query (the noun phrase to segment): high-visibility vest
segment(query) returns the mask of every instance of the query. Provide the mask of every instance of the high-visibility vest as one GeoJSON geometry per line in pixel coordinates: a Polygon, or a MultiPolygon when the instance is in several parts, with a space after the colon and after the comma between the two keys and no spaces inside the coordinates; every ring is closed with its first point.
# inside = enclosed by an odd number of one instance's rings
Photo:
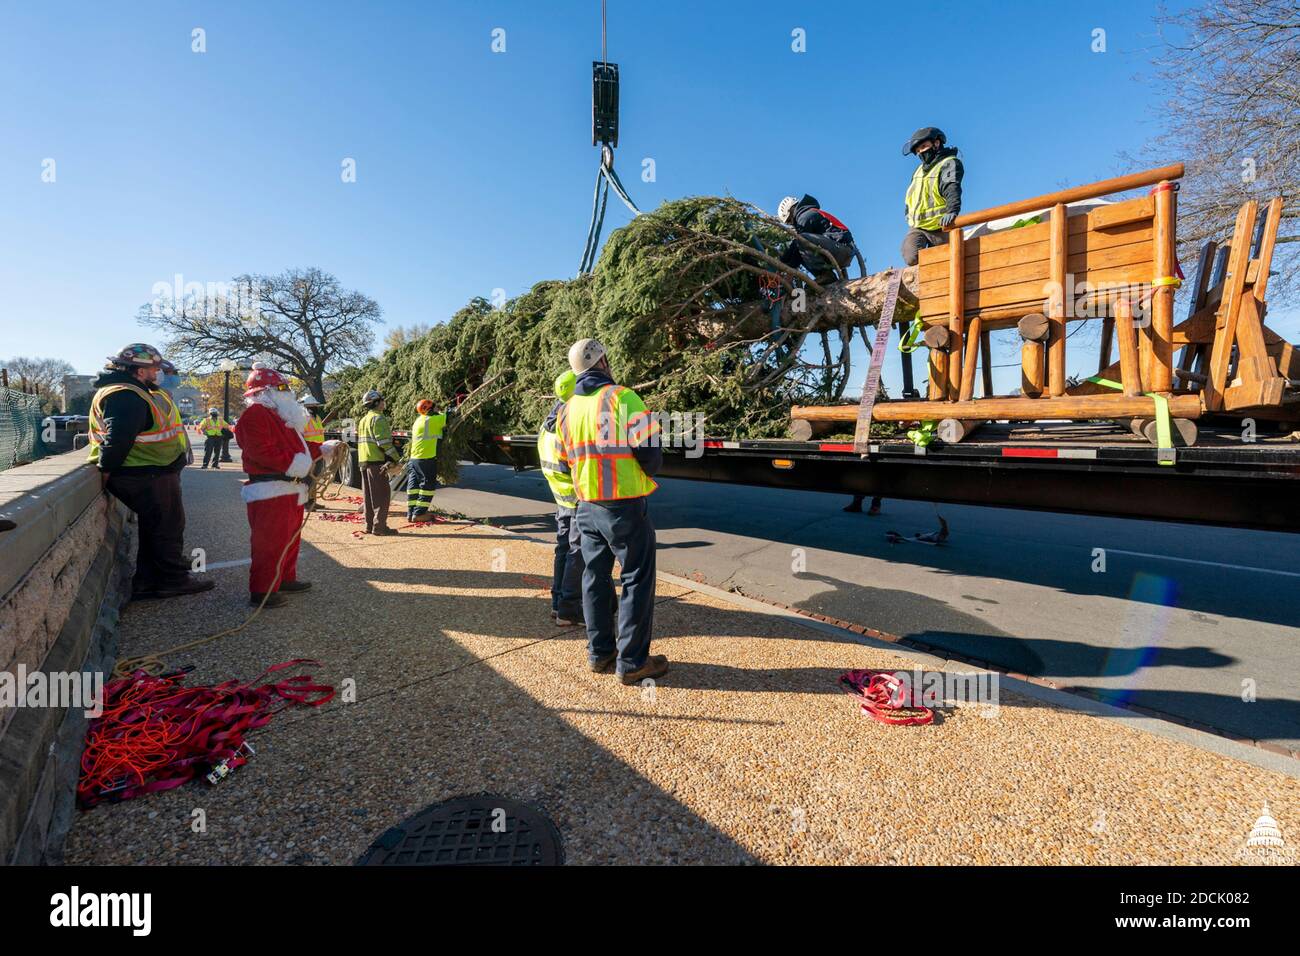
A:
{"type": "Polygon", "coordinates": [[[220,437],[223,429],[227,429],[231,427],[226,421],[219,416],[215,419],[210,416],[204,419],[201,427],[204,434],[208,437],[220,437]]]}
{"type": "Polygon", "coordinates": [[[445,412],[434,415],[418,415],[411,427],[409,455],[410,459],[431,459],[436,457],[438,440],[443,433],[446,422],[445,412]]]}
{"type": "Polygon", "coordinates": [[[576,508],[577,502],[573,479],[569,465],[564,459],[559,438],[556,433],[542,430],[539,436],[537,446],[541,470],[549,486],[554,499],[559,507],[570,510],[576,508]]]}
{"type": "Polygon", "coordinates": [[[922,164],[915,171],[905,197],[907,213],[907,222],[910,227],[931,231],[938,230],[947,205],[939,189],[940,172],[957,158],[951,155],[939,161],[927,172],[922,164]]]}
{"type": "Polygon", "coordinates": [[[322,420],[319,416],[312,414],[303,429],[303,436],[306,441],[317,443],[323,443],[325,434],[324,428],[322,420]]]}
{"type": "Polygon", "coordinates": [[[557,419],[557,429],[564,457],[570,466],[576,496],[583,501],[622,500],[648,496],[658,485],[644,472],[634,456],[633,449],[657,438],[660,428],[636,393],[625,387],[610,384],[589,395],[575,395],[560,409],[557,419]]]}
{"type": "Polygon", "coordinates": [[[389,454],[394,448],[392,440],[391,421],[388,416],[372,411],[365,414],[357,425],[358,459],[361,463],[382,462],[389,458],[397,458],[389,454]]]}
{"type": "Polygon", "coordinates": [[[100,448],[106,435],[102,407],[104,400],[113,393],[124,390],[134,392],[148,404],[151,414],[151,427],[138,433],[123,462],[123,467],[156,466],[168,466],[187,451],[183,425],[178,410],[166,392],[159,390],[151,392],[141,387],[125,383],[118,383],[100,388],[92,399],[89,417],[89,462],[97,462],[100,457],[100,448]]]}

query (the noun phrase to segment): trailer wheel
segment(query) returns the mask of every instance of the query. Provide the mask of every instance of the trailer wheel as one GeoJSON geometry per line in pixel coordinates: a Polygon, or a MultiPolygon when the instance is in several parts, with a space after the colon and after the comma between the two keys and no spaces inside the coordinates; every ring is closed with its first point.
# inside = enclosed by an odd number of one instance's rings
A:
{"type": "Polygon", "coordinates": [[[355,489],[362,489],[361,470],[357,450],[350,447],[348,455],[341,470],[340,480],[345,484],[355,489]]]}

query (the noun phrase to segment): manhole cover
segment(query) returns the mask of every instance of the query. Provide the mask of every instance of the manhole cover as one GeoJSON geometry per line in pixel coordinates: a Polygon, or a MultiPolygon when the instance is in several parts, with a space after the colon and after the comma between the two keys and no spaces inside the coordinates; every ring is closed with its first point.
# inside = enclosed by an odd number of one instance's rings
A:
{"type": "Polygon", "coordinates": [[[564,855],[560,835],[553,822],[539,810],[508,798],[485,794],[458,798],[431,806],[383,833],[358,861],[358,865],[421,866],[489,865],[498,866],[539,866],[564,864],[564,855]]]}

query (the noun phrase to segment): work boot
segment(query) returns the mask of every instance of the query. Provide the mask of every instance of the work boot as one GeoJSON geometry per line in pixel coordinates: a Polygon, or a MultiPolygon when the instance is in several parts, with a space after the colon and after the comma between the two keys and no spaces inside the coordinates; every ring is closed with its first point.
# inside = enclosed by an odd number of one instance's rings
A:
{"type": "Polygon", "coordinates": [[[312,586],[311,581],[299,580],[282,582],[279,587],[279,591],[288,593],[299,592],[309,590],[312,586]]]}
{"type": "Polygon", "coordinates": [[[268,608],[280,607],[288,603],[288,599],[278,592],[267,594],[251,592],[249,602],[250,606],[268,608]],[[265,603],[262,602],[265,597],[265,603]]]}
{"type": "Polygon", "coordinates": [[[664,655],[650,655],[642,666],[635,670],[618,675],[623,685],[634,686],[643,680],[657,678],[667,673],[669,666],[668,658],[664,655]]]}
{"type": "Polygon", "coordinates": [[[433,517],[432,513],[426,513],[428,512],[411,517],[409,520],[412,523],[427,523],[433,521],[433,517]]]}
{"type": "Polygon", "coordinates": [[[593,660],[589,659],[589,669],[594,673],[604,673],[617,660],[617,650],[593,660]]]}
{"type": "Polygon", "coordinates": [[[385,526],[380,526],[374,528],[370,533],[377,536],[382,536],[394,535],[399,534],[395,529],[385,526]]]}
{"type": "Polygon", "coordinates": [[[581,626],[585,624],[584,618],[580,615],[566,615],[556,614],[552,617],[556,627],[564,627],[581,626]]]}
{"type": "Polygon", "coordinates": [[[132,600],[158,600],[198,593],[210,590],[215,587],[215,580],[210,578],[206,579],[191,577],[177,584],[139,590],[133,590],[132,600]]]}

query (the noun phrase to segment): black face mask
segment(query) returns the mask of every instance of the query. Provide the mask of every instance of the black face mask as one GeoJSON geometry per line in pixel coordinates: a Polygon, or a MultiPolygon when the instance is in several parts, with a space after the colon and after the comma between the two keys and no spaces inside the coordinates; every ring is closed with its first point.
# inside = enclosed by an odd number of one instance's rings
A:
{"type": "Polygon", "coordinates": [[[939,151],[939,147],[933,147],[933,148],[919,152],[918,155],[923,165],[924,164],[929,164],[937,155],[939,151]]]}

